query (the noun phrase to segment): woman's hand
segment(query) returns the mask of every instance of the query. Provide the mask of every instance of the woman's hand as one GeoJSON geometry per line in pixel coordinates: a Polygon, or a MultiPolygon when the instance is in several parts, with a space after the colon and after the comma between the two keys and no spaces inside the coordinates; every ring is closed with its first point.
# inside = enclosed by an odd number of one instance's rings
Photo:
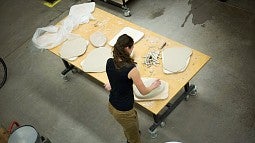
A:
{"type": "Polygon", "coordinates": [[[161,85],[161,81],[158,79],[157,79],[150,85],[152,86],[150,86],[152,90],[160,86],[161,85]]]}
{"type": "Polygon", "coordinates": [[[107,91],[110,91],[111,90],[111,86],[110,83],[106,83],[105,82],[104,87],[107,91]]]}
{"type": "Polygon", "coordinates": [[[145,86],[142,80],[139,72],[137,68],[135,67],[129,72],[128,77],[129,78],[133,80],[133,82],[139,91],[142,95],[145,95],[149,93],[154,89],[160,86],[161,85],[161,81],[158,79],[157,79],[148,87],[145,86]]]}

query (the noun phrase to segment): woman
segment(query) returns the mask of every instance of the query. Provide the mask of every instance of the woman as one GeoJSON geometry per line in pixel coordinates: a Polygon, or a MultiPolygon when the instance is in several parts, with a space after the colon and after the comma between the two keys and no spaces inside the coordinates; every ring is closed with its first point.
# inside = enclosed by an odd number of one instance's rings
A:
{"type": "Polygon", "coordinates": [[[158,87],[161,83],[159,79],[155,80],[149,87],[145,87],[144,83],[142,82],[140,74],[135,64],[134,60],[130,56],[133,50],[134,46],[134,42],[132,38],[125,34],[120,36],[114,46],[113,53],[113,58],[107,59],[106,70],[109,82],[109,84],[105,84],[105,88],[110,91],[109,100],[109,111],[122,127],[123,127],[124,133],[129,143],[140,143],[139,125],[138,124],[137,113],[134,108],[133,83],[137,87],[141,94],[145,95],[149,93],[154,89],[158,87]]]}

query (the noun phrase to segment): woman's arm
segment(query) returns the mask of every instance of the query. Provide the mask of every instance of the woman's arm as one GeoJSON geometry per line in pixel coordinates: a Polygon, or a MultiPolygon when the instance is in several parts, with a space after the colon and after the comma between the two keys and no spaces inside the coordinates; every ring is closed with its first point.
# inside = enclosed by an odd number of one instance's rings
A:
{"type": "Polygon", "coordinates": [[[107,91],[110,91],[111,90],[111,86],[110,83],[106,83],[105,82],[104,87],[107,91]]]}
{"type": "Polygon", "coordinates": [[[142,95],[145,95],[151,92],[151,91],[159,86],[160,86],[161,83],[159,79],[155,80],[149,87],[146,87],[141,79],[140,73],[139,72],[137,68],[135,66],[128,74],[128,78],[132,79],[133,81],[133,82],[139,91],[142,95]]]}

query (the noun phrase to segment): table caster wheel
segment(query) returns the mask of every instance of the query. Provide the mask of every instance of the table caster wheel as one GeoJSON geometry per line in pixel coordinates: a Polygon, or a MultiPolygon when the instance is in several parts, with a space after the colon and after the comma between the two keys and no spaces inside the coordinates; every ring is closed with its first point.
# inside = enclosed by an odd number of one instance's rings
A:
{"type": "Polygon", "coordinates": [[[152,139],[155,139],[158,135],[156,128],[154,131],[150,131],[149,129],[149,133],[150,133],[152,139]]]}
{"type": "Polygon", "coordinates": [[[191,95],[187,95],[184,99],[186,100],[184,101],[188,101],[190,96],[191,95]]]}
{"type": "Polygon", "coordinates": [[[79,69],[75,68],[74,68],[71,70],[73,74],[78,73],[79,73],[79,69]]]}
{"type": "Polygon", "coordinates": [[[123,9],[123,13],[125,17],[127,17],[131,16],[131,13],[129,9],[128,8],[124,10],[123,9]]]}
{"type": "Polygon", "coordinates": [[[67,75],[63,75],[61,74],[62,79],[67,82],[68,80],[69,82],[69,77],[68,79],[67,75]]]}
{"type": "Polygon", "coordinates": [[[165,122],[161,122],[160,125],[161,128],[165,127],[166,123],[165,122]]]}
{"type": "Polygon", "coordinates": [[[195,88],[191,91],[189,95],[193,96],[197,96],[197,86],[195,86],[195,88]]]}

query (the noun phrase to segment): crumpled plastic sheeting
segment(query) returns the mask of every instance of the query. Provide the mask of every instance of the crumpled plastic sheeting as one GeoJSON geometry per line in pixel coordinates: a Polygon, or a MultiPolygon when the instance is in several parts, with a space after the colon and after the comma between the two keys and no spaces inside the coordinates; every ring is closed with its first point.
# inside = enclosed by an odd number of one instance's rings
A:
{"type": "Polygon", "coordinates": [[[90,2],[92,3],[87,3],[75,5],[70,8],[69,15],[73,17],[78,20],[79,23],[81,24],[88,23],[90,19],[93,19],[93,17],[91,13],[94,11],[95,7],[95,2],[90,2]]]}
{"type": "Polygon", "coordinates": [[[33,41],[34,46],[40,49],[51,49],[57,46],[66,40],[73,29],[74,29],[79,26],[77,25],[88,23],[90,19],[94,19],[92,15],[93,10],[94,12],[95,6],[95,2],[89,2],[91,3],[87,3],[75,5],[70,8],[69,14],[63,21],[59,27],[51,25],[46,27],[38,28],[37,29],[34,34],[32,38],[32,43],[33,41]]]}

